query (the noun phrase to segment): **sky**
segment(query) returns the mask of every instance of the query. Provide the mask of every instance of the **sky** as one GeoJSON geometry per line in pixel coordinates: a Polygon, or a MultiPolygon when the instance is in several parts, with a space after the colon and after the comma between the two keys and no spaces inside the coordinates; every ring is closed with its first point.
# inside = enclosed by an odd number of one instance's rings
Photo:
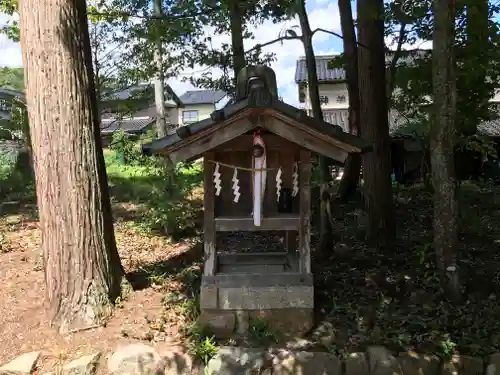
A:
{"type": "MultiPolygon", "coordinates": [[[[295,68],[297,59],[304,55],[302,43],[297,40],[279,42],[264,48],[264,52],[274,52],[277,60],[270,66],[276,71],[279,93],[285,101],[293,105],[298,105],[298,93],[294,79],[295,68]]],[[[327,0],[307,0],[307,7],[311,29],[321,28],[340,33],[340,20],[337,1],[327,0]]],[[[245,49],[250,49],[256,44],[272,40],[282,35],[283,31],[298,24],[297,19],[277,24],[268,21],[253,30],[256,39],[245,41],[245,49]]],[[[0,66],[8,66],[13,67],[22,66],[21,52],[19,44],[8,40],[5,36],[0,34],[0,66]]],[[[325,33],[317,32],[313,40],[315,55],[336,54],[342,52],[342,40],[337,37],[325,33]]],[[[173,79],[168,82],[177,94],[181,95],[186,91],[195,88],[180,79],[173,79]]],[[[213,44],[215,48],[223,42],[230,42],[230,36],[213,36],[213,44]]],[[[204,69],[196,66],[192,71],[183,71],[182,76],[195,75],[204,69]]],[[[8,16],[0,13],[0,28],[6,21],[8,16]]],[[[207,28],[206,33],[210,35],[212,31],[207,28]]],[[[420,47],[428,47],[428,45],[420,47]]]]}

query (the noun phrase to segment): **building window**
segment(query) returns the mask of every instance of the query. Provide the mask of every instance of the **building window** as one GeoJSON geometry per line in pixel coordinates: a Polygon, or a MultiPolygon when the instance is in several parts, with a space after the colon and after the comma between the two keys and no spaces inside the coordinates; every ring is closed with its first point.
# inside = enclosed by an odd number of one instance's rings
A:
{"type": "Polygon", "coordinates": [[[0,111],[9,112],[10,110],[10,106],[6,99],[0,99],[0,111]]]}
{"type": "Polygon", "coordinates": [[[337,102],[340,103],[345,103],[346,101],[346,96],[344,95],[341,95],[337,96],[337,102]]]}
{"type": "Polygon", "coordinates": [[[183,111],[183,123],[190,123],[197,122],[198,120],[198,111],[196,110],[193,110],[189,111],[183,111]]]}
{"type": "Polygon", "coordinates": [[[329,103],[329,100],[327,96],[320,96],[320,104],[324,104],[325,105],[329,103]]]}

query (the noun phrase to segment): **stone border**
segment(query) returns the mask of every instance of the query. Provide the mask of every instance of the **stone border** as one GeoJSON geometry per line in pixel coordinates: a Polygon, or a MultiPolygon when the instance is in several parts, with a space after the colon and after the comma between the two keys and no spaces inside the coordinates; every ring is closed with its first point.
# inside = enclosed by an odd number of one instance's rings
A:
{"type": "MultiPolygon", "coordinates": [[[[485,358],[455,355],[449,360],[441,360],[435,355],[410,352],[395,354],[382,346],[371,346],[364,352],[348,354],[342,359],[330,353],[284,350],[265,350],[236,347],[221,347],[215,357],[210,360],[206,368],[187,354],[174,351],[161,355],[152,347],[141,343],[137,343],[121,347],[106,357],[99,352],[61,365],[46,375],[94,375],[98,372],[103,374],[126,375],[281,375],[455,375],[500,375],[500,353],[495,353],[485,358]]],[[[41,352],[32,352],[21,355],[0,368],[0,375],[30,375],[35,373],[41,352]]]]}

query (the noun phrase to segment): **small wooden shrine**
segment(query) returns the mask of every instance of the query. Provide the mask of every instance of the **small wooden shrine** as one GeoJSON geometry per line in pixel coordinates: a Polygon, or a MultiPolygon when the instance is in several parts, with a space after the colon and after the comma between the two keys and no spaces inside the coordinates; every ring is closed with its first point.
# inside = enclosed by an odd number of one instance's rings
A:
{"type": "Polygon", "coordinates": [[[305,112],[278,100],[276,78],[272,69],[261,66],[248,66],[239,73],[236,101],[212,113],[210,118],[179,128],[176,133],[143,146],[144,154],[159,153],[168,156],[174,163],[204,157],[204,265],[200,301],[203,322],[215,331],[229,335],[236,327],[242,334],[255,314],[271,320],[271,325],[285,327],[290,333],[299,334],[307,332],[313,325],[314,292],[310,256],[310,194],[311,158],[316,155],[322,155],[343,163],[348,154],[369,151],[370,145],[359,138],[343,132],[341,128],[309,117],[305,112]],[[286,231],[286,251],[275,251],[240,253],[236,249],[227,255],[216,248],[216,233],[238,231],[286,231]]]}

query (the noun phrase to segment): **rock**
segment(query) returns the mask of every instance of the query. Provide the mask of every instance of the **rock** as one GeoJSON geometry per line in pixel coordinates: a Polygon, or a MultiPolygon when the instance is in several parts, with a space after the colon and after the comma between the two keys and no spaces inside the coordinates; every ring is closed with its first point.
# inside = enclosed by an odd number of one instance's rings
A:
{"type": "Polygon", "coordinates": [[[490,355],[488,363],[486,370],[486,375],[500,375],[500,353],[493,353],[495,354],[490,355]]]}
{"type": "Polygon", "coordinates": [[[203,367],[194,360],[189,354],[185,353],[174,352],[170,352],[162,357],[165,364],[164,375],[188,375],[203,374],[203,367]]]}
{"type": "Polygon", "coordinates": [[[483,365],[483,361],[481,358],[468,356],[457,355],[453,355],[451,361],[443,361],[441,375],[455,375],[457,374],[462,375],[482,375],[484,369],[483,365]]]}
{"type": "Polygon", "coordinates": [[[323,321],[318,325],[312,333],[312,336],[314,340],[319,342],[328,349],[332,345],[336,338],[336,330],[333,324],[327,321],[323,321]]]}
{"type": "Polygon", "coordinates": [[[439,374],[440,361],[438,357],[434,355],[419,354],[414,352],[406,352],[400,353],[398,359],[402,370],[404,375],[411,375],[434,374],[439,374]]]}
{"type": "Polygon", "coordinates": [[[366,354],[361,352],[357,353],[352,353],[346,358],[345,363],[345,375],[369,375],[369,369],[366,354]]]}
{"type": "Polygon", "coordinates": [[[31,353],[26,353],[16,358],[10,362],[1,367],[0,368],[0,375],[17,374],[31,374],[35,369],[39,358],[41,353],[39,352],[29,352],[31,353]]]}
{"type": "Polygon", "coordinates": [[[154,375],[163,373],[165,364],[161,357],[156,350],[145,344],[137,343],[139,344],[131,344],[116,350],[114,354],[108,359],[108,371],[113,374],[118,375],[154,375]]]}
{"type": "Polygon", "coordinates": [[[372,375],[401,375],[403,374],[399,364],[395,356],[386,348],[382,346],[369,346],[366,351],[368,356],[370,373],[372,375]]]}
{"type": "Polygon", "coordinates": [[[216,337],[219,338],[225,338],[230,337],[233,333],[235,329],[236,325],[236,318],[234,312],[230,311],[216,310],[202,310],[202,311],[198,319],[198,324],[216,337]]]}
{"type": "Polygon", "coordinates": [[[258,349],[234,347],[222,347],[214,357],[208,362],[206,375],[250,375],[259,374],[272,367],[272,361],[271,357],[268,353],[258,349]]]}
{"type": "Polygon", "coordinates": [[[273,364],[272,371],[269,372],[274,375],[287,375],[292,374],[313,375],[317,374],[326,375],[340,375],[342,372],[340,360],[335,356],[331,354],[322,352],[307,352],[303,351],[299,352],[280,351],[273,359],[273,364]]]}
{"type": "Polygon", "coordinates": [[[65,375],[93,375],[96,373],[100,358],[101,358],[101,353],[99,352],[92,355],[85,356],[69,363],[64,366],[62,373],[65,375]]]}

